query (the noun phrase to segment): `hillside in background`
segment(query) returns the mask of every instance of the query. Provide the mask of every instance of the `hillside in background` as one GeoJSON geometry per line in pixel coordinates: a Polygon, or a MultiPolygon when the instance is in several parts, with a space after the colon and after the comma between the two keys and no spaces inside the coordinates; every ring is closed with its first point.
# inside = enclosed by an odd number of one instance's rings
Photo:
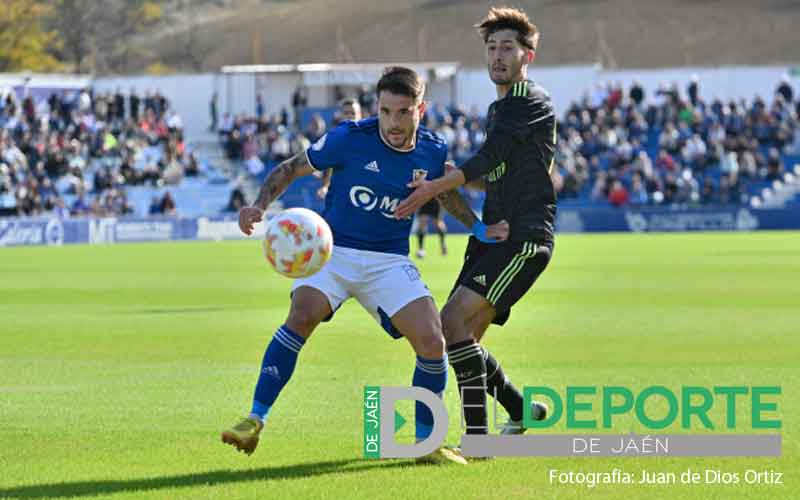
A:
{"type": "MultiPolygon", "coordinates": [[[[481,42],[471,26],[486,13],[489,2],[477,0],[420,0],[398,1],[352,0],[205,0],[193,1],[166,1],[164,21],[149,31],[132,39],[137,56],[130,61],[129,70],[135,73],[159,61],[175,71],[213,71],[226,64],[324,62],[360,62],[440,60],[459,61],[467,65],[482,65],[481,42]]],[[[528,11],[543,33],[538,62],[547,66],[599,62],[608,68],[746,64],[756,65],[797,62],[800,58],[800,0],[723,1],[681,0],[644,1],[630,0],[526,0],[513,2],[528,11]]]]}

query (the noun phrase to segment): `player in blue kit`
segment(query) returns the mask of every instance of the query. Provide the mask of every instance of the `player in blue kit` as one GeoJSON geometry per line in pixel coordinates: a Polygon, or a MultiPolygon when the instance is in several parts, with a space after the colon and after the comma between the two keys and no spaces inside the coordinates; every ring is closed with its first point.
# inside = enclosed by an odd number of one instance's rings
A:
{"type": "MultiPolygon", "coordinates": [[[[300,350],[320,322],[330,319],[343,302],[353,296],[394,338],[405,337],[417,354],[413,385],[441,395],[446,385],[448,366],[441,323],[435,304],[416,267],[408,257],[411,219],[395,219],[394,211],[400,201],[411,193],[408,183],[421,176],[433,179],[443,176],[447,154],[446,143],[418,124],[425,110],[423,81],[412,69],[398,67],[388,68],[378,83],[379,116],[356,122],[345,122],[321,138],[306,151],[278,165],[266,179],[254,206],[242,208],[239,217],[240,230],[249,235],[270,203],[279,197],[293,180],[319,170],[334,169],[323,215],[333,231],[334,247],[331,259],[317,274],[294,281],[288,318],[277,330],[265,352],[250,415],[222,434],[222,440],[249,454],[256,448],[265,421],[280,392],[292,375],[300,350]]],[[[432,430],[433,418],[429,408],[417,403],[415,419],[417,440],[426,439],[432,430]]],[[[445,205],[455,216],[469,225],[476,219],[464,200],[454,193],[445,205]]],[[[458,452],[440,447],[424,461],[467,463],[458,452]]],[[[498,224],[479,231],[483,238],[505,239],[508,225],[498,224]]]]}

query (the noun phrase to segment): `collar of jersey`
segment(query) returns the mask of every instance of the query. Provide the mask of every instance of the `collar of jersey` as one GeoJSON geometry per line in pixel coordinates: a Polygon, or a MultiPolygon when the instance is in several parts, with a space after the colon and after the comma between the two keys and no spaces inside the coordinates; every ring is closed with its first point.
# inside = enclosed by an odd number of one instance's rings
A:
{"type": "Polygon", "coordinates": [[[402,153],[409,153],[414,151],[416,147],[417,140],[415,140],[414,146],[409,149],[400,149],[393,146],[385,139],[382,133],[382,130],[378,127],[379,136],[382,143],[387,147],[394,151],[402,153]]]}
{"type": "Polygon", "coordinates": [[[508,91],[505,97],[523,96],[527,95],[527,91],[528,85],[530,81],[526,79],[514,83],[508,91]]]}

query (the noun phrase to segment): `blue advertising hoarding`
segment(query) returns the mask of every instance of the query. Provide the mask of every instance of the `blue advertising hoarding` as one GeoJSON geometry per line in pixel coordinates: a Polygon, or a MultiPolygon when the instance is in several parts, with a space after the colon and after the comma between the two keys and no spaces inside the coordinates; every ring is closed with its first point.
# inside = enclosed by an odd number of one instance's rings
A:
{"type": "MultiPolygon", "coordinates": [[[[192,240],[226,240],[247,238],[239,231],[236,217],[215,216],[195,218],[100,218],[62,219],[55,217],[20,218],[0,218],[0,246],[83,244],[102,244],[134,242],[192,240]]],[[[796,209],[754,209],[732,207],[709,209],[664,209],[654,208],[634,210],[620,209],[560,209],[557,218],[557,231],[561,233],[602,232],[661,232],[716,231],[794,230],[800,229],[800,212],[796,209]]],[[[263,229],[256,228],[255,234],[263,234],[263,229]]],[[[451,220],[453,229],[460,225],[451,220]]]]}

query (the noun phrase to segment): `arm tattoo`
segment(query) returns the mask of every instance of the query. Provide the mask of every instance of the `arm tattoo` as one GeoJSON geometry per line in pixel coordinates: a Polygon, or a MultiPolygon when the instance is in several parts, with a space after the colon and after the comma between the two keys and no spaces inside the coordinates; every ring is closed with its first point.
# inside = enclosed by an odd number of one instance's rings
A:
{"type": "Polygon", "coordinates": [[[477,217],[461,194],[456,189],[438,194],[437,198],[447,211],[468,228],[471,228],[473,224],[477,221],[477,217]]]}
{"type": "Polygon", "coordinates": [[[281,163],[271,171],[261,188],[258,197],[255,202],[255,205],[265,211],[271,202],[278,198],[286,189],[292,181],[301,176],[306,175],[311,172],[312,168],[308,163],[305,153],[303,152],[281,163]]]}

